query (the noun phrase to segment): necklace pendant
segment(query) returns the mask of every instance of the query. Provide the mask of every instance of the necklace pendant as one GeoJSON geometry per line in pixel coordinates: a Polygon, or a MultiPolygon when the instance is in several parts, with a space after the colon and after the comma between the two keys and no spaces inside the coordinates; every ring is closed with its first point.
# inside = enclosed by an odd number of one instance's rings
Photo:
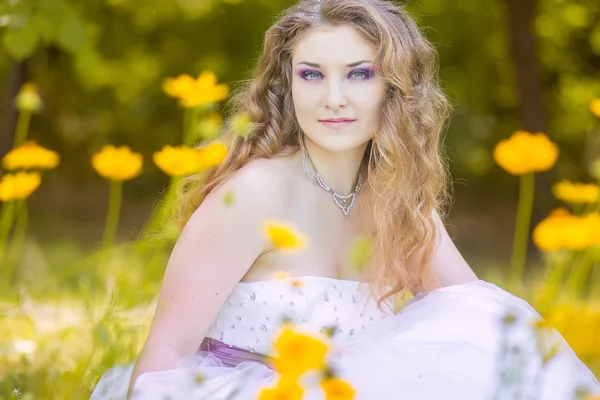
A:
{"type": "Polygon", "coordinates": [[[306,149],[301,144],[301,153],[303,168],[305,175],[325,191],[331,193],[333,199],[335,204],[343,212],[344,216],[348,216],[350,210],[354,204],[356,193],[361,189],[362,181],[362,173],[358,173],[356,185],[353,191],[347,195],[342,195],[338,194],[328,185],[324,181],[316,169],[306,149]],[[310,169],[314,170],[316,180],[313,180],[310,169]]]}
{"type": "Polygon", "coordinates": [[[355,200],[355,194],[354,192],[349,195],[341,196],[343,195],[339,195],[333,191],[332,195],[334,202],[342,211],[345,216],[348,216],[351,208],[354,204],[355,200]]]}

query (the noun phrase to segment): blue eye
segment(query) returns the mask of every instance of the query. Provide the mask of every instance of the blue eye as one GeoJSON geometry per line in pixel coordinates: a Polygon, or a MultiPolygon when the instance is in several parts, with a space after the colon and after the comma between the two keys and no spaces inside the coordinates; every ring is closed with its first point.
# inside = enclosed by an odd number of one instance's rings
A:
{"type": "Polygon", "coordinates": [[[372,75],[371,71],[367,70],[354,70],[356,71],[352,71],[350,74],[351,77],[355,77],[359,79],[367,79],[371,77],[372,75]],[[357,73],[358,75],[358,76],[356,75],[357,73]]]}
{"type": "Polygon", "coordinates": [[[303,73],[302,74],[302,78],[306,79],[307,80],[315,80],[320,78],[321,76],[321,74],[315,71],[307,71],[303,73]]]}
{"type": "MultiPolygon", "coordinates": [[[[366,69],[360,69],[352,71],[347,75],[348,79],[352,79],[352,78],[360,80],[365,80],[371,78],[373,75],[373,71],[366,69]]],[[[300,77],[305,80],[310,81],[315,80],[319,80],[323,79],[322,73],[312,70],[308,70],[300,73],[300,77]]]]}

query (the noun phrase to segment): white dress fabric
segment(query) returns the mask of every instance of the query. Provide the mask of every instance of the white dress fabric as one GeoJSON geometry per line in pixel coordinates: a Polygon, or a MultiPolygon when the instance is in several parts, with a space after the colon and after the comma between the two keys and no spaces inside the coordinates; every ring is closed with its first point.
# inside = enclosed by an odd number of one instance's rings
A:
{"type": "MultiPolygon", "coordinates": [[[[365,285],[359,286],[358,282],[318,277],[304,277],[238,284],[219,313],[207,337],[258,354],[271,354],[271,345],[283,320],[287,319],[304,330],[317,333],[334,326],[330,360],[337,374],[348,381],[356,390],[356,399],[434,399],[489,400],[510,399],[575,400],[578,392],[600,396],[600,384],[588,368],[581,362],[557,331],[545,329],[542,337],[531,323],[541,318],[528,303],[493,284],[480,280],[439,289],[418,295],[397,314],[382,311],[368,295],[365,285]],[[558,349],[554,357],[544,364],[541,354],[557,342],[558,349]]],[[[132,399],[256,399],[261,389],[274,384],[278,374],[260,362],[244,360],[234,367],[226,366],[212,353],[200,350],[194,355],[181,360],[177,368],[166,371],[144,373],[137,379],[132,399]]],[[[113,367],[103,375],[91,396],[91,400],[125,399],[133,364],[113,367]]],[[[324,395],[317,385],[307,384],[304,400],[323,399],[324,395]]]]}

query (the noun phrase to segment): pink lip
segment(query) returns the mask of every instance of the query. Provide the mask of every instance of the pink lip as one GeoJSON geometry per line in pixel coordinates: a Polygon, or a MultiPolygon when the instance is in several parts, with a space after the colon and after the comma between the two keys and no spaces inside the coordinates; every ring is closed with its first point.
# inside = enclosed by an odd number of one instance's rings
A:
{"type": "Polygon", "coordinates": [[[319,120],[321,123],[330,129],[337,130],[343,129],[352,124],[355,120],[343,118],[337,118],[333,119],[319,120]]]}

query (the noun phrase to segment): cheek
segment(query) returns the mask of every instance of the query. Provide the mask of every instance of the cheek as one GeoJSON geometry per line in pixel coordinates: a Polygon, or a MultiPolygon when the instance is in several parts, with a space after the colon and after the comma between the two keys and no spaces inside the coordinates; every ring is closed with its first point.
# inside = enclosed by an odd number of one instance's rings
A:
{"type": "Polygon", "coordinates": [[[292,98],[296,114],[299,119],[305,118],[309,115],[314,115],[319,106],[318,95],[315,90],[311,90],[310,88],[302,87],[300,85],[292,88],[292,98]]]}
{"type": "Polygon", "coordinates": [[[381,100],[376,98],[371,95],[366,95],[359,97],[357,97],[353,104],[354,108],[359,116],[367,123],[371,123],[375,120],[380,119],[382,107],[383,104],[381,100]]]}

